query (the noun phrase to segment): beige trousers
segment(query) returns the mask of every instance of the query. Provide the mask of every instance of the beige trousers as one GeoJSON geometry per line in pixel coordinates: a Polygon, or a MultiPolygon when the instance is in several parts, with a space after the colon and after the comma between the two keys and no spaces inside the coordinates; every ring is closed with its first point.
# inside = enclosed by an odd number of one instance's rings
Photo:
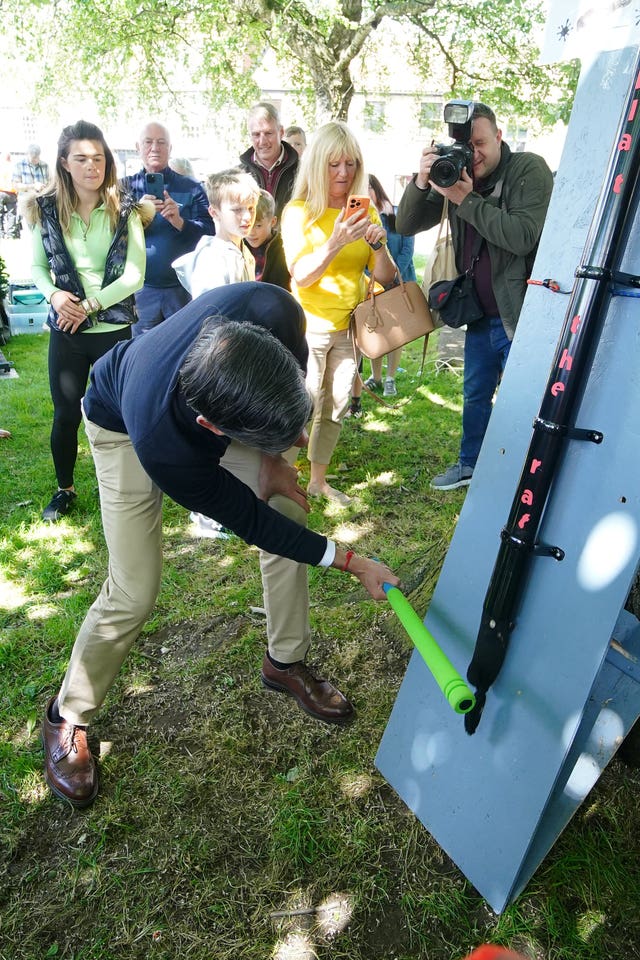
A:
{"type": "MultiPolygon", "coordinates": [[[[108,575],[97,598],[89,610],[77,636],[59,695],[58,707],[67,722],[80,725],[88,724],[102,704],[155,602],[160,588],[162,564],[162,493],[144,471],[127,436],[100,428],[85,418],[85,425],[95,463],[99,486],[103,527],[109,554],[108,575]]],[[[260,557],[269,650],[274,658],[284,663],[304,659],[310,643],[307,566],[260,551],[260,557]]],[[[220,464],[256,492],[261,455],[257,450],[232,442],[220,464]]],[[[277,496],[268,501],[272,507],[299,523],[306,526],[306,512],[287,497],[277,496]]]]}
{"type": "Polygon", "coordinates": [[[348,330],[323,334],[307,332],[309,356],[306,385],[314,406],[309,433],[308,458],[311,463],[328,464],[336,447],[343,418],[349,404],[352,385],[356,369],[353,346],[348,330]]]}

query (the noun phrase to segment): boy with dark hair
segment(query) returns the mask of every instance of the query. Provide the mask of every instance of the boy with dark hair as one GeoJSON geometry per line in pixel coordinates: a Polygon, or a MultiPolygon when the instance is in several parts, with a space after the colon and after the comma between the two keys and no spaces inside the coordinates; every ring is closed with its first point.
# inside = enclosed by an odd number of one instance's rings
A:
{"type": "MultiPolygon", "coordinates": [[[[330,567],[355,575],[374,599],[384,600],[384,583],[399,584],[398,578],[385,564],[360,556],[306,527],[308,503],[294,470],[279,453],[301,440],[310,407],[302,373],[308,356],[304,313],[289,294],[275,287],[244,282],[208,292],[142,338],[119,343],[94,365],[85,401],[86,428],[96,465],[109,562],[105,584],[79,631],[60,692],[49,701],[43,723],[46,780],[53,793],[79,809],[92,803],[98,793],[98,772],[85,731],[101,707],[153,607],[160,589],[162,565],[162,493],[188,509],[215,515],[249,543],[260,548],[268,640],[260,674],[264,686],[292,697],[307,714],[325,723],[347,723],[356,715],[353,705],[330,681],[316,675],[305,662],[311,639],[306,565],[330,567]]],[[[211,596],[215,599],[216,583],[210,581],[211,596]]],[[[211,578],[206,564],[202,575],[211,578]]]]}

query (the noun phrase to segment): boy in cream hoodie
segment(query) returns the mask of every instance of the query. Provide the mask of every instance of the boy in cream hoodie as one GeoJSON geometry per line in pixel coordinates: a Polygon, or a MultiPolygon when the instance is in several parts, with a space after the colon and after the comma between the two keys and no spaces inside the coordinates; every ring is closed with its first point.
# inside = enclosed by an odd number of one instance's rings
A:
{"type": "Polygon", "coordinates": [[[203,236],[194,251],[175,260],[172,264],[181,283],[195,299],[204,292],[216,287],[230,283],[255,280],[255,260],[245,241],[254,224],[260,189],[250,174],[233,169],[210,175],[206,183],[206,191],[209,202],[208,210],[215,224],[215,236],[203,236]]]}

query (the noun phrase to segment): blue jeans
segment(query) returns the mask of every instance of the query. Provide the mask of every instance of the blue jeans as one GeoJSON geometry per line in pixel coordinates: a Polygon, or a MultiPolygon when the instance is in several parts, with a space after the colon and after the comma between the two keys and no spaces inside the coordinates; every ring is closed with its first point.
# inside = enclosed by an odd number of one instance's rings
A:
{"type": "Polygon", "coordinates": [[[460,453],[460,463],[471,468],[475,466],[492,411],[492,399],[505,367],[511,345],[500,318],[485,318],[468,327],[465,335],[462,434],[460,453]]]}
{"type": "Polygon", "coordinates": [[[145,285],[135,296],[138,320],[132,327],[133,337],[139,336],[174,314],[191,300],[189,293],[181,286],[161,288],[145,285]]]}

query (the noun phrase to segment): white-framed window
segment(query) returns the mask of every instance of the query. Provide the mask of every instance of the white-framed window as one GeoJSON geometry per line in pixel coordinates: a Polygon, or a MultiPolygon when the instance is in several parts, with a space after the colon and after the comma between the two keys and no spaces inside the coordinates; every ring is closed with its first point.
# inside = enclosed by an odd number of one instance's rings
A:
{"type": "Polygon", "coordinates": [[[365,101],[363,124],[364,129],[376,133],[382,133],[385,127],[385,103],[382,101],[365,101]]]}
{"type": "Polygon", "coordinates": [[[432,130],[437,129],[443,125],[443,102],[440,100],[432,101],[421,101],[419,107],[419,125],[421,130],[432,130]]]}
{"type": "Polygon", "coordinates": [[[508,122],[503,132],[505,140],[507,141],[514,152],[523,152],[526,148],[526,144],[528,133],[528,128],[517,121],[513,120],[508,122]]]}

